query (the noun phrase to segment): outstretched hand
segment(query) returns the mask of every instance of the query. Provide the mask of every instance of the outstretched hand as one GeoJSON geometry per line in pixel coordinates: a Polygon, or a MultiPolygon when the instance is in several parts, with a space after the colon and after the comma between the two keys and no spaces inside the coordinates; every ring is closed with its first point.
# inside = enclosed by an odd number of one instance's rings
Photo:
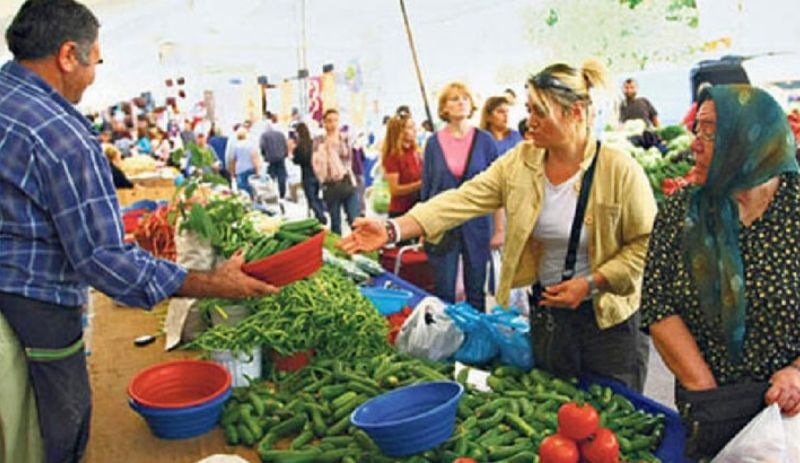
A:
{"type": "Polygon", "coordinates": [[[379,220],[373,219],[357,218],[353,224],[353,230],[351,234],[345,237],[339,242],[338,247],[348,253],[353,254],[360,252],[368,252],[378,250],[388,242],[388,236],[383,222],[379,220]]]}

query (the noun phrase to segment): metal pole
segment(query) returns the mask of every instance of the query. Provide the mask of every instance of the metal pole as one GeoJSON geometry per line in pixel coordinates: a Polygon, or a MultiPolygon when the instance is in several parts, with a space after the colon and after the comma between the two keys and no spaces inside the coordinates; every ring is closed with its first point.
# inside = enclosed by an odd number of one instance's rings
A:
{"type": "MultiPolygon", "coordinates": [[[[301,42],[298,50],[299,54],[299,69],[308,70],[307,57],[307,27],[306,0],[301,0],[300,4],[301,12],[301,42]]],[[[307,77],[303,77],[299,79],[300,103],[300,108],[299,108],[301,116],[306,116],[308,109],[308,86],[307,77]]]]}
{"type": "Polygon", "coordinates": [[[404,23],[415,68],[416,74],[423,100],[427,119],[433,123],[434,121],[431,114],[424,83],[420,68],[412,33],[409,22],[404,0],[400,0],[400,5],[403,17],[404,23]]]}

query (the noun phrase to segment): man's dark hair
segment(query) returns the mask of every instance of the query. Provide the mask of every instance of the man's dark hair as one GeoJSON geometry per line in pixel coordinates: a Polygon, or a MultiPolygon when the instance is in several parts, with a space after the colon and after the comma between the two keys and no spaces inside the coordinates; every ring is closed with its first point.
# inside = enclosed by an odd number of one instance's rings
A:
{"type": "Polygon", "coordinates": [[[78,59],[83,64],[88,64],[91,47],[98,37],[99,21],[87,7],[73,0],[27,0],[18,11],[5,33],[5,38],[9,49],[16,60],[36,60],[57,54],[62,44],[68,41],[77,42],[78,59]]]}
{"type": "Polygon", "coordinates": [[[624,84],[632,83],[636,83],[636,80],[634,78],[630,77],[624,80],[624,84]]]}
{"type": "Polygon", "coordinates": [[[333,108],[328,108],[323,114],[323,119],[327,118],[328,115],[333,114],[339,115],[339,111],[333,108]]]}

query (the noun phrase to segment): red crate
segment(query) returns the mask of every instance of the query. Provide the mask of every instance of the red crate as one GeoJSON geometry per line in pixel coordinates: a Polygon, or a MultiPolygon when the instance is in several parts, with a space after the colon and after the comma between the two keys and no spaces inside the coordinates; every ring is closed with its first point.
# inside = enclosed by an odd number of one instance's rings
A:
{"type": "Polygon", "coordinates": [[[433,273],[430,266],[426,252],[418,245],[412,245],[410,246],[383,248],[380,255],[380,263],[387,271],[395,274],[404,280],[429,293],[433,293],[434,289],[434,282],[433,273]]]}

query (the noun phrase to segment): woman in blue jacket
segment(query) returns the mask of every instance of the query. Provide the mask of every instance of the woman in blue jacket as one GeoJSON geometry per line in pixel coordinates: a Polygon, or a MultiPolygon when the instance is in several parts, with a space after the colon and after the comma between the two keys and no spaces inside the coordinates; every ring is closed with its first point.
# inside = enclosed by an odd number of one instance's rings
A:
{"type": "MultiPolygon", "coordinates": [[[[470,125],[468,120],[476,109],[471,93],[463,83],[453,82],[445,86],[438,99],[438,116],[448,124],[428,140],[425,148],[421,195],[421,200],[424,201],[444,191],[455,188],[489,167],[498,157],[496,143],[489,133],[470,125]]],[[[454,301],[459,257],[463,259],[464,287],[468,303],[480,310],[485,310],[485,285],[487,264],[490,254],[490,241],[502,243],[503,225],[498,211],[494,219],[489,215],[472,219],[449,231],[438,245],[426,244],[428,258],[433,270],[436,296],[448,301],[454,301]]]]}

